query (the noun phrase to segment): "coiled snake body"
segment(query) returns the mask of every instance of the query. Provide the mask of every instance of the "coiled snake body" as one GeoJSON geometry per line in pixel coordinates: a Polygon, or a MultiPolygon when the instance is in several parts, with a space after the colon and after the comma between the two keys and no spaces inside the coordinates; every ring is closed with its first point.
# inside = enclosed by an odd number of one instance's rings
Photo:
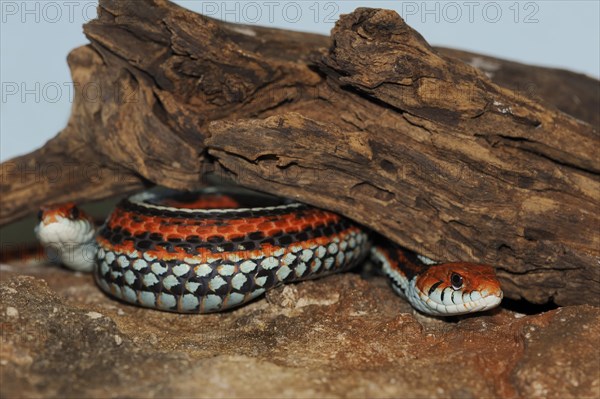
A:
{"type": "Polygon", "coordinates": [[[268,197],[219,189],[209,189],[194,193],[161,195],[148,192],[135,195],[121,202],[97,233],[91,218],[72,204],[42,208],[36,234],[43,245],[57,250],[66,266],[76,270],[93,271],[96,281],[103,291],[121,300],[141,306],[182,313],[204,313],[220,311],[244,304],[277,285],[315,278],[350,269],[366,258],[370,251],[373,259],[390,279],[393,289],[423,313],[439,316],[477,312],[498,306],[503,296],[492,266],[466,263],[436,264],[430,260],[390,243],[372,247],[368,232],[350,220],[337,214],[299,203],[268,197]]]}

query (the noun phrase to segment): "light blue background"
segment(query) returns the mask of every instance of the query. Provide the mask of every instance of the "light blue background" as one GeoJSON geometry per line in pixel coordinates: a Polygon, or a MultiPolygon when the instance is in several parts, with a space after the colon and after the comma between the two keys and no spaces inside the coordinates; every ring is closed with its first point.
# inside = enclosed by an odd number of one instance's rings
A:
{"type": "MultiPolygon", "coordinates": [[[[228,21],[262,25],[327,34],[340,13],[347,13],[360,6],[387,8],[397,10],[413,28],[417,29],[431,44],[458,48],[528,63],[569,69],[596,77],[600,77],[600,10],[599,1],[458,1],[454,2],[424,1],[264,1],[236,2],[183,0],[175,2],[185,7],[228,21]]],[[[81,24],[95,17],[95,1],[20,1],[0,0],[0,79],[2,86],[0,92],[0,161],[34,150],[55,135],[67,122],[72,100],[72,90],[66,57],[70,50],[88,42],[82,32],[81,24]]]]}

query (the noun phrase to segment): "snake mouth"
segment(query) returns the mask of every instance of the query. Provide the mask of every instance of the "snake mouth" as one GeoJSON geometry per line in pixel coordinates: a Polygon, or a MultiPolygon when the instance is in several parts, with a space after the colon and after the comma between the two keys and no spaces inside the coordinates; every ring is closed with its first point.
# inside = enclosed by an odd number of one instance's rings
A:
{"type": "Polygon", "coordinates": [[[423,304],[431,314],[438,315],[458,315],[485,311],[497,307],[501,302],[503,298],[503,292],[500,290],[490,292],[486,290],[480,291],[464,292],[460,290],[452,290],[450,287],[443,290],[437,290],[429,295],[419,290],[418,294],[423,304]]]}

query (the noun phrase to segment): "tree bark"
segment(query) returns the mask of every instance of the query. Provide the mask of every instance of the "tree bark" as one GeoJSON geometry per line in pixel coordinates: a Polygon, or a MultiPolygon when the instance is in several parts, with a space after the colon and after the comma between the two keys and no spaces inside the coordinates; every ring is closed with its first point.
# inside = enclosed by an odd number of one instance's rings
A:
{"type": "Polygon", "coordinates": [[[599,188],[598,81],[569,72],[533,67],[450,49],[434,49],[393,11],[362,8],[340,18],[330,37],[225,23],[198,15],[165,1],[122,2],[100,1],[99,17],[83,27],[92,44],[74,50],[68,58],[76,86],[76,96],[68,126],[41,149],[2,164],[0,223],[9,223],[43,204],[68,200],[89,201],[157,184],[179,189],[196,189],[206,174],[216,174],[243,186],[293,198],[342,213],[404,246],[436,259],[478,261],[496,265],[507,296],[541,303],[553,300],[556,304],[598,303],[600,288],[599,188]],[[96,87],[99,96],[89,94],[96,87]],[[559,83],[564,90],[553,90],[559,83]]]}

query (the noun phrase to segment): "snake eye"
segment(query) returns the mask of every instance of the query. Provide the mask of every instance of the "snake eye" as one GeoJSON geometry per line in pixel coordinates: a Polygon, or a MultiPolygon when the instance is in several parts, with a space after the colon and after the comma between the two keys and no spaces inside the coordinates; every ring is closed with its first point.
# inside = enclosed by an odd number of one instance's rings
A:
{"type": "Polygon", "coordinates": [[[73,220],[80,218],[79,217],[80,213],[79,209],[75,206],[74,206],[70,209],[69,218],[73,220]]]}
{"type": "Polygon", "coordinates": [[[37,214],[37,217],[39,221],[42,221],[44,215],[44,211],[41,209],[40,209],[37,214]]]}
{"type": "Polygon", "coordinates": [[[455,290],[459,290],[462,286],[463,284],[463,280],[462,276],[456,273],[452,273],[450,279],[451,284],[453,289],[455,290]]]}

